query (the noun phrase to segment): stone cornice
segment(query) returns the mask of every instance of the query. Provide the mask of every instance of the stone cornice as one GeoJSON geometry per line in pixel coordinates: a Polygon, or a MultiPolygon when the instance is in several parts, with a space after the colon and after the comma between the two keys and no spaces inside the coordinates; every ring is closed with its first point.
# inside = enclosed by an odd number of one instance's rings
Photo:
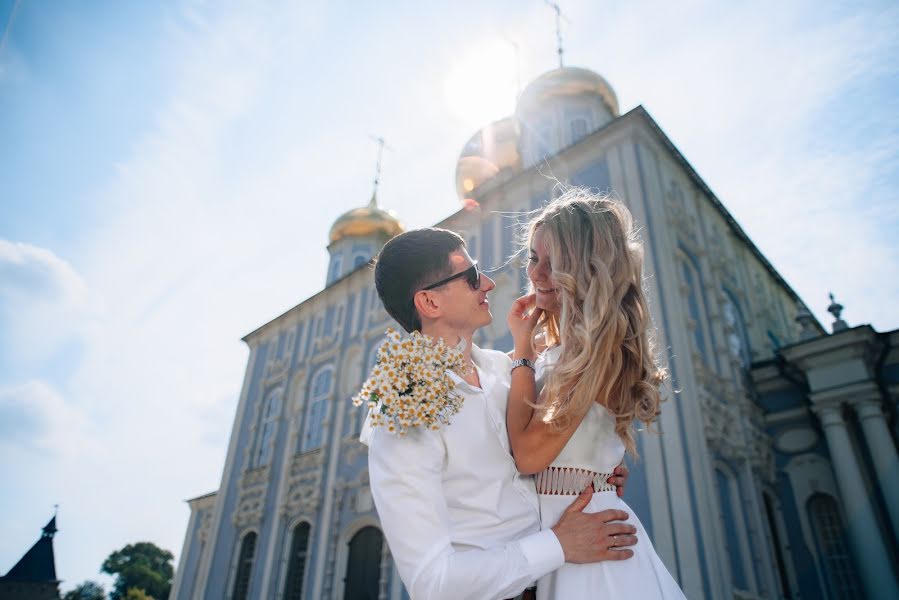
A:
{"type": "Polygon", "coordinates": [[[825,335],[780,349],[780,354],[787,360],[805,370],[812,367],[844,361],[848,358],[863,357],[873,364],[877,356],[880,346],[877,334],[870,325],[864,325],[830,335],[825,335]]]}

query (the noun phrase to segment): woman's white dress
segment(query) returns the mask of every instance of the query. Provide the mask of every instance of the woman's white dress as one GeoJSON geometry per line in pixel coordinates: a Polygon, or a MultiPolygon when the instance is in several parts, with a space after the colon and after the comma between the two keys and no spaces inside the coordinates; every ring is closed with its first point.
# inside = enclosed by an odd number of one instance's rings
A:
{"type": "MultiPolygon", "coordinates": [[[[629,513],[628,523],[636,527],[637,545],[629,547],[635,552],[630,559],[586,564],[566,564],[538,581],[537,595],[540,600],[603,599],[684,599],[683,593],[656,553],[647,533],[630,507],[612,491],[597,491],[584,511],[593,513],[608,509],[618,509],[629,513]]],[[[563,450],[550,467],[557,475],[557,480],[548,480],[543,474],[542,485],[562,485],[558,480],[559,469],[568,469],[564,473],[577,469],[599,473],[610,473],[622,462],[625,448],[615,429],[614,417],[602,406],[595,403],[563,450]]],[[[542,526],[546,528],[552,527],[574,499],[574,495],[539,494],[542,526]]],[[[535,363],[538,388],[542,387],[548,370],[559,358],[562,349],[558,346],[545,351],[535,363]]],[[[537,475],[539,493],[541,476],[537,475]]]]}

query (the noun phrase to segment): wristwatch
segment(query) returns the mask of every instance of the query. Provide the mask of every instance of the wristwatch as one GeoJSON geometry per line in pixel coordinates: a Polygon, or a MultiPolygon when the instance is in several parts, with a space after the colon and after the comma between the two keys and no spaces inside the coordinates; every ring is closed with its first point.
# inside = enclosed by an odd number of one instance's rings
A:
{"type": "Polygon", "coordinates": [[[524,366],[529,368],[533,371],[535,371],[534,363],[530,360],[526,358],[520,358],[513,360],[511,370],[515,370],[516,368],[524,366]]]}

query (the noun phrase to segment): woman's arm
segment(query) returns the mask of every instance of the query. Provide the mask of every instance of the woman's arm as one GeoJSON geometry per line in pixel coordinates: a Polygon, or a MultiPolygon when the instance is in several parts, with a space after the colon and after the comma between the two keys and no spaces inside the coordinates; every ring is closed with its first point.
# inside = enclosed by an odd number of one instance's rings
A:
{"type": "MultiPolygon", "coordinates": [[[[534,370],[523,366],[513,369],[511,376],[511,385],[506,414],[507,428],[513,455],[519,472],[526,474],[534,474],[548,467],[559,454],[580,424],[582,418],[573,419],[566,428],[560,431],[543,421],[544,412],[529,405],[538,403],[534,370]]],[[[513,359],[525,358],[533,362],[537,356],[532,343],[535,327],[543,310],[534,307],[535,301],[533,294],[517,299],[511,308],[507,320],[514,342],[513,359]]]]}

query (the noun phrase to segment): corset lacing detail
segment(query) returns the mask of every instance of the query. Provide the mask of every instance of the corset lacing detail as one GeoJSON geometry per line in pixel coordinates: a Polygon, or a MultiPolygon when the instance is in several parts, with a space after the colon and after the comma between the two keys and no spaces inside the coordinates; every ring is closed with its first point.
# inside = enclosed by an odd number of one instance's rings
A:
{"type": "Polygon", "coordinates": [[[551,466],[534,476],[538,494],[549,495],[579,495],[592,481],[595,492],[606,491],[615,491],[616,487],[606,481],[613,473],[599,473],[588,470],[575,468],[551,466]]]}

